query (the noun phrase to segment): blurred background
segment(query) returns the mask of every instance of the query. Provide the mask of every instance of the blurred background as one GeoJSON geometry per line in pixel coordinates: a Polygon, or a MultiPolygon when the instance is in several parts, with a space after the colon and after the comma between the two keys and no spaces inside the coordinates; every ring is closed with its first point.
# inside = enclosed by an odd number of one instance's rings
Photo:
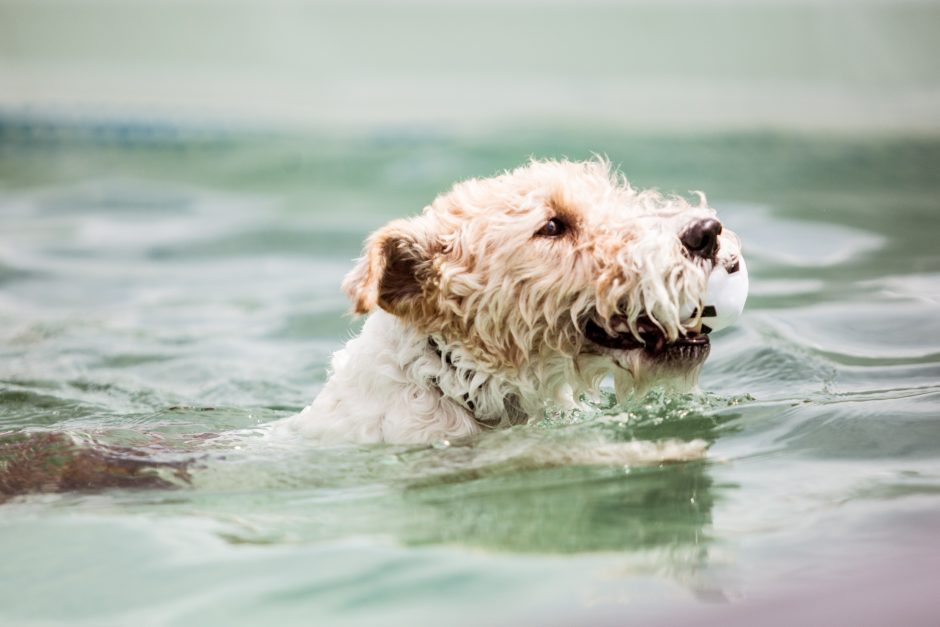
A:
{"type": "Polygon", "coordinates": [[[938,122],[937,4],[923,1],[720,1],[698,0],[575,2],[571,1],[437,2],[258,0],[177,2],[161,0],[102,1],[6,0],[2,3],[0,102],[10,114],[27,112],[71,119],[111,120],[120,117],[295,129],[362,129],[407,126],[451,132],[540,125],[574,124],[621,130],[710,131],[752,129],[876,132],[936,130],[938,122]]]}
{"type": "MultiPolygon", "coordinates": [[[[0,555],[0,622],[12,624],[370,624],[654,622],[692,624],[789,616],[780,607],[809,611],[793,622],[830,624],[851,605],[859,623],[927,624],[936,611],[923,587],[936,575],[940,515],[940,87],[940,2],[905,0],[426,1],[0,0],[0,555]],[[683,194],[699,189],[743,240],[753,285],[745,314],[737,326],[716,335],[698,395],[651,395],[624,409],[607,405],[452,447],[264,448],[258,435],[267,422],[296,413],[317,394],[330,356],[358,327],[338,286],[367,233],[392,218],[414,214],[458,179],[493,174],[534,157],[607,156],[638,186],[683,194]],[[133,458],[188,465],[188,480],[168,476],[155,488],[20,494],[4,476],[24,434],[65,433],[82,447],[118,447],[133,458]],[[614,440],[705,439],[712,445],[706,461],[655,467],[532,468],[524,462],[527,445],[576,446],[586,438],[614,440]]],[[[72,454],[64,443],[52,458],[52,473],[72,454]]]]}

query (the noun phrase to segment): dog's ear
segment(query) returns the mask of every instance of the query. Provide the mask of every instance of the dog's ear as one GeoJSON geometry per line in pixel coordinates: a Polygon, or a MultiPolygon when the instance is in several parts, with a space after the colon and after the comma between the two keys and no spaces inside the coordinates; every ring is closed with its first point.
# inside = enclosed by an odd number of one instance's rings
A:
{"type": "Polygon", "coordinates": [[[353,303],[353,310],[358,314],[368,314],[377,305],[392,314],[403,316],[423,293],[432,272],[431,263],[434,241],[420,217],[406,220],[396,220],[375,232],[367,240],[361,257],[354,268],[344,279],[342,287],[353,303]]]}

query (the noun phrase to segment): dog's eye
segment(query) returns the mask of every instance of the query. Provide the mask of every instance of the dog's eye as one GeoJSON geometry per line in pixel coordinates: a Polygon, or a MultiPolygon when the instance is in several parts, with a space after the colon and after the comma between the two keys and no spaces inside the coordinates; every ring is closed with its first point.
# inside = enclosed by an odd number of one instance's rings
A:
{"type": "Polygon", "coordinates": [[[552,237],[556,237],[564,234],[567,228],[564,222],[558,218],[552,218],[542,226],[542,228],[535,234],[539,236],[552,237]]]}

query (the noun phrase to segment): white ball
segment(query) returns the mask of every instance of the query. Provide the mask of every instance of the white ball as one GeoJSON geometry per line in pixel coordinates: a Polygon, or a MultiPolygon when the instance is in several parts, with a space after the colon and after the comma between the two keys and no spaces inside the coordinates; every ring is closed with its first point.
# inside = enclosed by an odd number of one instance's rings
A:
{"type": "Polygon", "coordinates": [[[744,308],[747,297],[749,285],[747,268],[743,257],[739,257],[738,267],[735,272],[729,274],[725,268],[720,266],[713,269],[709,277],[702,318],[702,323],[713,331],[717,331],[731,326],[740,316],[744,308]]]}

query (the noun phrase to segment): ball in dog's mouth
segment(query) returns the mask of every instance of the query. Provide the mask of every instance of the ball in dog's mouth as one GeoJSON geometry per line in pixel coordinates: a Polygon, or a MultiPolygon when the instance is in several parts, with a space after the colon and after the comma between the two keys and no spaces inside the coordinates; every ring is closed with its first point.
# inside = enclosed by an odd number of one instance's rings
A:
{"type": "Polygon", "coordinates": [[[702,361],[709,355],[710,343],[707,333],[688,330],[685,335],[670,341],[660,327],[653,322],[649,317],[643,316],[637,319],[636,326],[639,337],[633,334],[625,317],[613,315],[608,324],[616,333],[612,335],[596,322],[589,320],[585,326],[584,335],[591,343],[604,348],[620,351],[641,349],[648,358],[658,361],[677,361],[686,362],[691,365],[702,361]]]}

